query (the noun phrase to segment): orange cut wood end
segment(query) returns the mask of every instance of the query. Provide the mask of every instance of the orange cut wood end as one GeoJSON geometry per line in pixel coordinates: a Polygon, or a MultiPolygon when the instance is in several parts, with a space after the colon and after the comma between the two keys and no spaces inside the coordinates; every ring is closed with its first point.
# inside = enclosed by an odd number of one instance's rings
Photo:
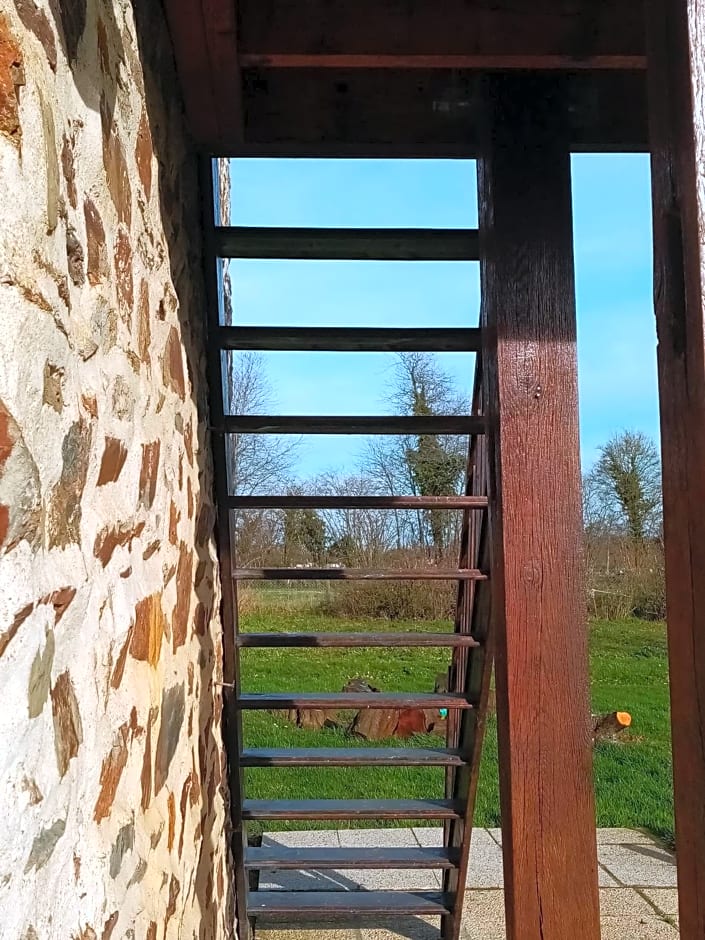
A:
{"type": "Polygon", "coordinates": [[[630,713],[621,711],[616,713],[616,717],[618,724],[625,728],[629,727],[632,722],[632,718],[630,713]]]}

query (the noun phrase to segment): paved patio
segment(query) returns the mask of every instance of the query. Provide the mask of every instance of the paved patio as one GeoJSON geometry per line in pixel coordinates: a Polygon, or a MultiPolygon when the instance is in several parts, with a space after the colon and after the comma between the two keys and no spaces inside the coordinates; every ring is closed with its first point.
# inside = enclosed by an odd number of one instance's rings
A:
{"type": "MultiPolygon", "coordinates": [[[[598,831],[602,927],[602,940],[678,940],[675,856],[651,836],[638,830],[602,829],[598,831]]],[[[494,829],[474,829],[462,940],[505,940],[503,901],[501,832],[494,829]]],[[[261,888],[294,890],[433,889],[441,886],[437,871],[322,871],[302,872],[280,871],[262,873],[261,888]]],[[[260,924],[257,930],[257,940],[292,940],[302,937],[311,940],[438,940],[438,920],[415,917],[396,917],[366,928],[364,923],[298,924],[289,927],[260,924]]],[[[441,830],[432,828],[341,830],[277,833],[263,837],[263,845],[310,846],[433,846],[442,844],[441,830]]]]}

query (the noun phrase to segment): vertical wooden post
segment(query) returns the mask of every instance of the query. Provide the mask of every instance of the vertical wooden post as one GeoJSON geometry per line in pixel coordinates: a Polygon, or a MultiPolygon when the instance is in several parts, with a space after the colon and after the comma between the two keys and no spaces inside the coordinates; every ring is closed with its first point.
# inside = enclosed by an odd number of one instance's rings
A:
{"type": "Polygon", "coordinates": [[[705,935],[705,317],[704,313],[705,271],[705,0],[648,0],[649,91],[654,239],[655,303],[657,322],[662,451],[667,602],[680,929],[681,940],[701,940],[705,935]]]}
{"type": "Polygon", "coordinates": [[[563,126],[560,87],[556,79],[524,75],[488,77],[485,88],[486,125],[478,171],[483,300],[485,400],[489,419],[493,601],[496,659],[496,680],[507,935],[510,940],[596,940],[600,935],[596,845],[589,716],[586,604],[583,577],[570,158],[563,126]]]}

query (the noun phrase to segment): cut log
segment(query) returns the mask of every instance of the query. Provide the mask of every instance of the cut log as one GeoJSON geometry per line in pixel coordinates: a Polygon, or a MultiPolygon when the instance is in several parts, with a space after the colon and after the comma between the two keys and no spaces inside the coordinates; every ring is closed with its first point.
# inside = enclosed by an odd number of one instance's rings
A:
{"type": "Polygon", "coordinates": [[[329,716],[328,711],[321,709],[290,709],[287,715],[288,719],[296,724],[298,727],[311,730],[319,730],[323,728],[329,716]]]}
{"type": "Polygon", "coordinates": [[[593,742],[605,740],[615,740],[617,736],[630,726],[632,722],[631,716],[628,712],[622,711],[617,711],[605,714],[592,716],[593,724],[593,742]]]}
{"type": "Polygon", "coordinates": [[[399,721],[400,709],[360,709],[352,724],[351,732],[368,740],[375,741],[387,739],[394,736],[399,721]]]}

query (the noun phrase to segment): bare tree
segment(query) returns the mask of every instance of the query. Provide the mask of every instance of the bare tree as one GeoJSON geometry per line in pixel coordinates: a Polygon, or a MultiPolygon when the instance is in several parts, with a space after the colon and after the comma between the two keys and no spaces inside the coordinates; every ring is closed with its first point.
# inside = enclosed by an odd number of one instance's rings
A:
{"type": "MultiPolygon", "coordinates": [[[[392,510],[364,509],[339,509],[320,512],[325,521],[328,537],[328,553],[331,561],[351,565],[371,566],[380,560],[385,553],[396,546],[395,521],[400,514],[392,510]]],[[[320,477],[312,483],[312,489],[319,493],[333,495],[358,496],[378,495],[380,491],[375,485],[375,481],[363,474],[346,475],[330,472],[320,477]]]]}
{"type": "Polygon", "coordinates": [[[600,457],[585,482],[593,506],[598,508],[604,519],[614,523],[633,540],[638,543],[660,535],[662,521],[661,469],[659,453],[653,441],[641,432],[623,431],[610,439],[600,450],[600,457]]]}

